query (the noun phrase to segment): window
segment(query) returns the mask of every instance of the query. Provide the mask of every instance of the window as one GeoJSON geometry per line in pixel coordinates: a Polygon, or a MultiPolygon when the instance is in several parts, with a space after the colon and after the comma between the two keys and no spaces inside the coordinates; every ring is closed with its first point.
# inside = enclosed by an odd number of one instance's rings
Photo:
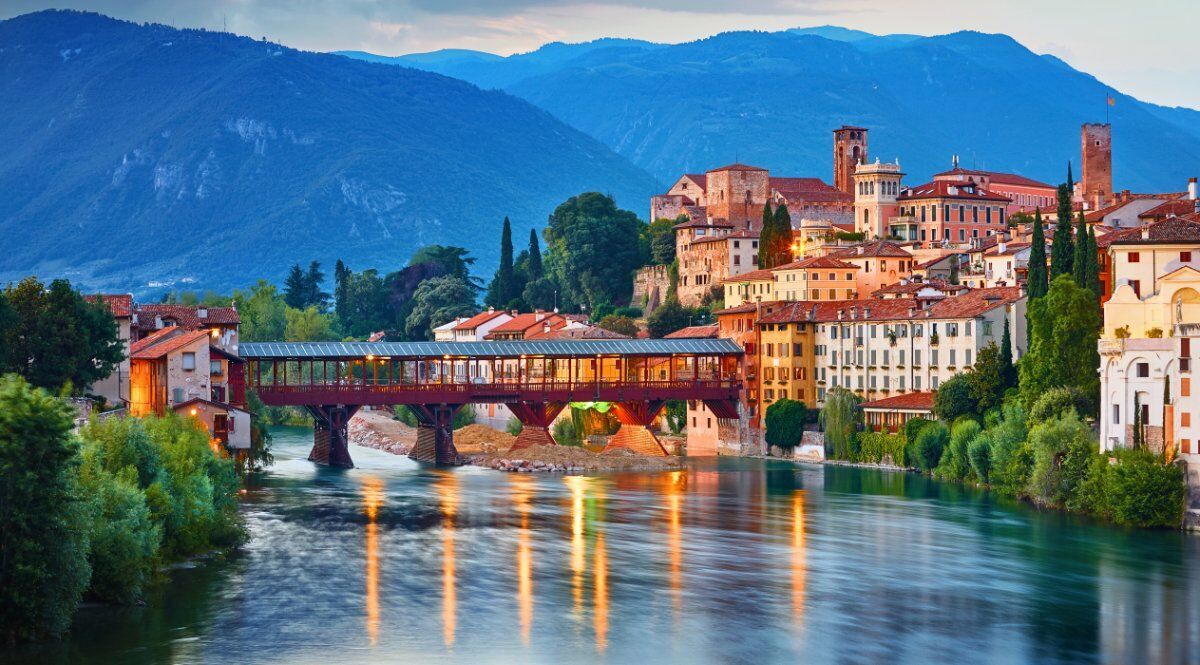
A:
{"type": "Polygon", "coordinates": [[[184,397],[184,393],[183,388],[177,388],[172,389],[172,402],[177,404],[183,402],[184,397]]]}
{"type": "Polygon", "coordinates": [[[956,366],[956,350],[952,348],[949,352],[949,364],[951,367],[956,366]]]}
{"type": "Polygon", "coordinates": [[[1180,421],[1181,427],[1191,427],[1191,420],[1189,412],[1182,412],[1180,415],[1180,421]]]}
{"type": "Polygon", "coordinates": [[[184,352],[182,355],[182,368],[186,371],[192,371],[196,369],[196,358],[194,352],[184,352]]]}
{"type": "Polygon", "coordinates": [[[972,365],[972,350],[968,348],[965,352],[965,358],[964,365],[968,366],[972,365]]]}
{"type": "Polygon", "coordinates": [[[223,373],[222,369],[222,365],[221,361],[217,360],[211,360],[210,363],[210,375],[220,375],[223,373]]]}
{"type": "Polygon", "coordinates": [[[1112,404],[1112,424],[1116,425],[1120,424],[1120,404],[1112,404]]]}
{"type": "Polygon", "coordinates": [[[1149,378],[1149,364],[1145,362],[1140,362],[1136,364],[1136,376],[1139,378],[1149,378]]]}
{"type": "Polygon", "coordinates": [[[803,356],[803,343],[793,343],[793,356],[803,356]]]}
{"type": "Polygon", "coordinates": [[[1186,377],[1180,378],[1180,395],[1183,397],[1190,397],[1190,378],[1186,377]]]}
{"type": "Polygon", "coordinates": [[[1187,358],[1191,357],[1190,346],[1190,338],[1183,337],[1185,338],[1181,338],[1181,357],[1187,358]]]}
{"type": "Polygon", "coordinates": [[[914,391],[920,391],[922,384],[921,376],[918,375],[914,377],[913,383],[913,387],[914,391]]]}
{"type": "Polygon", "coordinates": [[[933,349],[930,356],[931,360],[930,361],[931,366],[936,367],[938,364],[938,356],[939,352],[938,349],[933,349]]]}
{"type": "Polygon", "coordinates": [[[1180,252],[1180,262],[1190,262],[1192,259],[1192,252],[1188,251],[1180,252]]]}
{"type": "Polygon", "coordinates": [[[1140,252],[1128,252],[1128,263],[1140,263],[1140,252]]]}

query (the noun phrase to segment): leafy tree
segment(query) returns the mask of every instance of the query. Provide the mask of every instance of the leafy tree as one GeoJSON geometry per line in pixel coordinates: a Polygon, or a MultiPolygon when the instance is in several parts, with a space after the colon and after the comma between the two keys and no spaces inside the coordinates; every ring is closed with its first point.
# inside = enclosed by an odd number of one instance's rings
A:
{"type": "Polygon", "coordinates": [[[310,264],[306,272],[297,264],[293,265],[285,281],[284,301],[290,307],[301,310],[314,306],[324,313],[329,295],[321,291],[321,284],[325,277],[319,262],[314,260],[310,264]]]}
{"type": "Polygon", "coordinates": [[[835,459],[853,459],[857,451],[856,442],[856,434],[862,423],[862,412],[859,406],[860,398],[845,388],[834,388],[827,393],[825,403],[819,415],[819,423],[824,431],[827,451],[835,459]]]}
{"type": "Polygon", "coordinates": [[[15,375],[0,378],[0,507],[0,608],[0,642],[11,643],[61,635],[70,625],[72,615],[92,574],[87,561],[86,510],[72,481],[78,462],[78,448],[71,435],[73,419],[70,407],[15,375]]]}
{"type": "Polygon", "coordinates": [[[807,410],[803,402],[785,398],[776,401],[769,405],[765,412],[765,440],[769,445],[793,448],[801,443],[804,425],[807,415],[807,410]]]}
{"type": "Polygon", "coordinates": [[[557,308],[558,295],[559,289],[557,283],[547,277],[541,277],[528,282],[522,294],[522,299],[527,306],[532,309],[552,310],[557,308]]]}
{"type": "Polygon", "coordinates": [[[910,444],[914,442],[917,436],[924,427],[928,426],[932,421],[922,417],[917,416],[909,419],[905,424],[904,429],[905,440],[910,444]]]}
{"type": "Polygon", "coordinates": [[[34,277],[29,277],[14,286],[10,284],[5,293],[6,307],[0,308],[0,316],[8,322],[0,321],[0,358],[8,358],[7,367],[0,366],[0,371],[14,371],[34,385],[55,391],[68,387],[76,392],[109,375],[123,357],[123,347],[119,339],[115,320],[103,304],[86,300],[64,280],[54,280],[47,288],[34,277]]]}
{"type": "Polygon", "coordinates": [[[1031,335],[1028,352],[1019,364],[1020,388],[1023,403],[1028,407],[1050,389],[1058,387],[1075,387],[1083,391],[1093,405],[1097,403],[1099,391],[1097,339],[1101,325],[1099,312],[1092,292],[1079,286],[1068,276],[1059,276],[1052,284],[1046,296],[1030,302],[1028,312],[1031,328],[1031,335]]]}
{"type": "Polygon", "coordinates": [[[408,266],[416,266],[428,263],[441,269],[439,274],[453,276],[460,279],[476,290],[480,289],[477,278],[470,276],[470,268],[476,261],[475,257],[470,257],[467,249],[455,246],[435,245],[422,246],[411,256],[408,266]]]}
{"type": "Polygon", "coordinates": [[[764,269],[774,267],[774,256],[772,252],[774,246],[775,224],[775,219],[769,199],[765,204],[759,237],[759,252],[758,267],[764,269]]]}
{"type": "Polygon", "coordinates": [[[1035,209],[1034,224],[1032,231],[1030,255],[1028,264],[1027,291],[1030,301],[1045,295],[1048,289],[1047,266],[1045,251],[1045,242],[1043,224],[1039,209],[1035,209]]]}
{"type": "MultiPolygon", "coordinates": [[[[351,337],[364,338],[373,332],[403,325],[403,321],[398,321],[396,313],[398,305],[394,296],[395,286],[380,276],[377,270],[369,269],[359,273],[347,272],[344,277],[335,309],[340,332],[351,337]]],[[[427,274],[442,274],[440,268],[432,265],[422,264],[399,271],[404,274],[417,273],[408,285],[414,294],[421,277],[427,274]]],[[[405,300],[399,299],[401,305],[406,304],[405,300]]]]}
{"type": "Polygon", "coordinates": [[[1145,527],[1158,527],[1178,529],[1184,513],[1187,487],[1183,479],[1183,470],[1175,464],[1162,464],[1152,452],[1131,450],[1118,453],[1118,464],[1110,467],[1102,457],[1096,467],[1106,474],[1103,495],[1107,498],[1111,517],[1117,524],[1145,527]]]}
{"type": "Polygon", "coordinates": [[[941,422],[935,422],[923,428],[917,436],[915,443],[916,460],[918,468],[927,473],[933,472],[939,465],[945,449],[949,441],[950,435],[949,429],[941,422]]]}
{"type": "Polygon", "coordinates": [[[651,338],[660,338],[691,325],[695,321],[696,311],[681,305],[677,298],[670,298],[647,318],[647,330],[651,338]]]}
{"type": "Polygon", "coordinates": [[[685,400],[670,400],[666,402],[664,412],[668,426],[672,433],[677,435],[684,431],[687,421],[686,414],[687,406],[685,400]]]}
{"type": "Polygon", "coordinates": [[[971,442],[979,435],[981,428],[978,422],[971,419],[965,418],[955,423],[951,428],[949,441],[936,468],[937,475],[952,480],[964,480],[968,479],[972,471],[969,449],[971,442]]]}
{"type": "Polygon", "coordinates": [[[513,249],[511,223],[505,216],[502,228],[499,266],[485,296],[485,304],[498,308],[505,308],[511,301],[520,297],[523,284],[519,284],[514,269],[513,249]]]}
{"type": "Polygon", "coordinates": [[[286,327],[286,304],[274,285],[260,279],[247,294],[236,290],[233,297],[239,302],[239,312],[241,323],[239,334],[242,340],[247,342],[266,341],[278,341],[283,339],[286,327]]]}
{"type": "Polygon", "coordinates": [[[114,473],[103,470],[97,451],[85,449],[84,460],[79,476],[79,485],[83,496],[88,497],[90,522],[88,526],[89,560],[92,572],[88,596],[102,601],[128,604],[140,599],[144,587],[152,579],[158,560],[162,535],[161,525],[155,523],[138,480],[136,469],[130,465],[114,473]]]}
{"type": "Polygon", "coordinates": [[[1036,503],[1058,507],[1064,507],[1085,479],[1092,458],[1099,446],[1093,441],[1089,427],[1072,411],[1058,418],[1038,423],[1029,433],[1029,441],[1033,451],[1033,466],[1030,474],[1027,493],[1036,503]]]}
{"type": "Polygon", "coordinates": [[[999,420],[979,435],[979,440],[987,444],[989,449],[989,471],[986,481],[996,489],[1009,495],[1016,495],[1022,493],[1027,485],[1029,470],[1032,464],[1032,454],[1028,449],[1022,450],[1027,437],[1026,418],[1019,405],[1014,403],[1004,405],[999,420]]]}
{"type": "Polygon", "coordinates": [[[972,378],[967,374],[958,374],[941,383],[935,394],[934,401],[934,412],[938,419],[948,423],[952,423],[962,416],[976,417],[977,413],[977,404],[973,396],[972,378]]]}
{"type": "Polygon", "coordinates": [[[687,215],[681,215],[674,220],[662,218],[655,220],[644,229],[647,254],[647,263],[654,265],[668,265],[675,259],[676,247],[674,226],[687,220],[687,215]]]}
{"type": "Polygon", "coordinates": [[[620,334],[630,337],[636,337],[639,331],[637,324],[631,317],[614,314],[611,314],[606,316],[597,323],[598,327],[620,334]]]}
{"type": "Polygon", "coordinates": [[[448,322],[459,316],[468,316],[476,313],[475,290],[467,282],[459,277],[449,275],[426,280],[417,288],[414,300],[414,306],[405,323],[405,330],[411,339],[432,339],[432,329],[448,322]]]}
{"type": "Polygon", "coordinates": [[[1058,276],[1065,274],[1072,274],[1073,267],[1074,247],[1071,222],[1072,216],[1071,194],[1064,183],[1058,187],[1058,219],[1051,248],[1051,262],[1049,278],[1052,283],[1058,276]]]}
{"type": "Polygon", "coordinates": [[[971,409],[977,414],[985,414],[990,410],[1000,406],[1005,392],[1009,386],[1008,379],[1011,372],[1011,356],[1009,364],[1005,367],[1002,350],[992,342],[979,351],[974,367],[969,371],[959,375],[967,377],[968,393],[974,404],[971,409]]]}
{"type": "Polygon", "coordinates": [[[329,315],[321,313],[315,305],[311,305],[303,310],[288,307],[285,311],[285,327],[283,340],[293,342],[332,341],[338,339],[338,335],[333,331],[331,319],[329,315]]]}
{"type": "Polygon", "coordinates": [[[1087,414],[1092,401],[1077,387],[1057,387],[1046,391],[1038,397],[1029,410],[1029,421],[1035,423],[1042,422],[1062,417],[1072,411],[1078,414],[1087,414]]]}
{"type": "Polygon", "coordinates": [[[588,192],[571,198],[559,205],[551,215],[545,232],[549,257],[547,263],[553,278],[562,288],[564,301],[577,306],[586,304],[593,308],[601,302],[627,303],[632,291],[632,274],[639,266],[638,240],[640,223],[634,213],[617,208],[612,198],[595,192],[588,192]]]}
{"type": "Polygon", "coordinates": [[[982,436],[978,436],[969,443],[967,452],[971,468],[975,476],[980,482],[985,484],[989,482],[991,467],[991,446],[988,440],[982,436]]]}

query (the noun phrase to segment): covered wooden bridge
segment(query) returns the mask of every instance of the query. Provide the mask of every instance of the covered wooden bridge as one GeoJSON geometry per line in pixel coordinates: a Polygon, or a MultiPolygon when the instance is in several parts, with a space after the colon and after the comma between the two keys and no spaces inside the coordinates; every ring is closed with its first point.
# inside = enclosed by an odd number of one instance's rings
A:
{"type": "Polygon", "coordinates": [[[703,401],[719,418],[736,418],[742,349],[729,339],[660,339],[652,340],[574,340],[493,342],[243,343],[238,354],[248,362],[247,382],[266,405],[305,407],[316,420],[312,461],[333,466],[353,467],[348,449],[346,423],[361,406],[408,405],[419,420],[418,439],[410,458],[449,465],[459,461],[450,424],[456,411],[469,403],[504,403],[524,425],[515,447],[555,443],[548,428],[569,402],[610,402],[621,425],[609,447],[628,447],[644,453],[666,454],[665,449],[648,428],[670,399],[703,401]]]}

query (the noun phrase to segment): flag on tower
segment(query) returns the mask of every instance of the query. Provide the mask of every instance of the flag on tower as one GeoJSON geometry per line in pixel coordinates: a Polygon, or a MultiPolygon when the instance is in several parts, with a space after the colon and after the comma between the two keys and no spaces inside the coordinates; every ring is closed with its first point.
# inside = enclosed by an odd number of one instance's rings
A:
{"type": "Polygon", "coordinates": [[[1108,96],[1107,97],[1107,104],[1110,106],[1115,106],[1115,102],[1114,98],[1110,95],[1108,96]]]}

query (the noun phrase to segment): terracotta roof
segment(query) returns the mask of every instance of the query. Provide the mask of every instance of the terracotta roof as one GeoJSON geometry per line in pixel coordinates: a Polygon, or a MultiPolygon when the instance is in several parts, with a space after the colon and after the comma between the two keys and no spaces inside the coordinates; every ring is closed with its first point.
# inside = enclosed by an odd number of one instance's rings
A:
{"type": "Polygon", "coordinates": [[[155,317],[160,317],[165,321],[169,319],[174,321],[183,328],[194,329],[216,325],[232,325],[240,324],[240,317],[236,309],[232,307],[211,307],[157,304],[143,304],[137,306],[136,311],[139,318],[139,325],[144,327],[153,323],[155,317]],[[199,316],[200,310],[207,310],[205,317],[199,316]]]}
{"type": "Polygon", "coordinates": [[[204,330],[188,331],[181,331],[176,327],[170,327],[157,332],[168,332],[172,334],[162,335],[156,334],[138,341],[131,347],[130,358],[143,360],[160,358],[172,352],[207,338],[209,334],[204,330]]]}
{"type": "Polygon", "coordinates": [[[897,201],[904,201],[937,198],[978,201],[996,201],[1011,202],[1008,197],[998,194],[991,193],[976,185],[945,181],[934,181],[923,185],[907,188],[897,197],[897,201]],[[950,193],[953,187],[954,193],[950,193]]]}
{"type": "Polygon", "coordinates": [[[493,328],[487,337],[497,333],[508,333],[523,332],[535,326],[541,326],[548,320],[553,328],[565,325],[564,318],[552,312],[535,312],[533,313],[520,313],[511,319],[493,328]]]}
{"type": "Polygon", "coordinates": [[[831,256],[846,259],[858,257],[883,257],[912,258],[912,254],[896,243],[888,240],[875,240],[832,252],[831,256]]]}
{"type": "Polygon", "coordinates": [[[562,339],[580,339],[584,340],[609,339],[630,339],[629,336],[618,333],[596,326],[585,326],[553,329],[549,331],[540,330],[529,335],[524,339],[533,340],[562,339]]]}
{"type": "Polygon", "coordinates": [[[775,192],[788,199],[797,199],[801,202],[853,202],[853,195],[837,189],[818,178],[812,177],[770,177],[768,186],[775,192]]]}
{"type": "Polygon", "coordinates": [[[463,321],[454,327],[455,330],[472,330],[492,320],[501,316],[508,315],[508,312],[501,310],[494,310],[490,311],[485,311],[475,315],[463,321]]]}
{"type": "Polygon", "coordinates": [[[740,314],[757,311],[758,307],[758,304],[753,302],[748,302],[738,306],[722,309],[713,313],[718,316],[725,315],[740,314]]]}
{"type": "Polygon", "coordinates": [[[1182,217],[1174,217],[1151,223],[1141,227],[1137,227],[1113,232],[1104,237],[1104,245],[1097,238],[1097,246],[1126,245],[1167,244],[1184,243],[1200,243],[1200,221],[1192,219],[1193,215],[1182,217]]]}
{"type": "Polygon", "coordinates": [[[985,176],[992,183],[1041,188],[1056,190],[1056,186],[1015,174],[982,170],[966,169],[960,167],[936,174],[934,178],[959,175],[964,176],[985,176]]]}
{"type": "Polygon", "coordinates": [[[773,281],[773,274],[771,269],[760,269],[725,278],[721,284],[730,283],[738,283],[750,281],[773,281]]]}
{"type": "Polygon", "coordinates": [[[133,303],[131,294],[98,294],[94,295],[86,295],[85,300],[92,302],[101,302],[107,307],[112,315],[117,318],[126,318],[132,316],[133,303]]]}
{"type": "Polygon", "coordinates": [[[936,320],[973,318],[1004,304],[1015,302],[1021,298],[1019,287],[997,287],[969,290],[959,295],[942,298],[927,305],[926,310],[919,309],[920,302],[927,302],[911,298],[846,300],[840,301],[799,301],[790,303],[776,311],[759,319],[760,323],[829,322],[838,321],[838,311],[843,312],[842,321],[936,320]],[[910,315],[910,310],[916,306],[919,310],[914,315],[910,315]],[[852,309],[856,316],[851,316],[852,309]]]}
{"type": "Polygon", "coordinates": [[[1153,218],[1177,216],[1183,216],[1196,212],[1196,201],[1184,198],[1167,201],[1140,214],[1138,218],[1153,218]]]}
{"type": "Polygon", "coordinates": [[[1006,243],[1003,252],[999,251],[999,245],[995,247],[996,251],[987,254],[991,256],[1009,256],[1031,247],[1031,243],[1014,242],[1016,243],[1006,243]]]}
{"type": "Polygon", "coordinates": [[[1142,200],[1149,199],[1161,199],[1166,202],[1178,199],[1186,196],[1186,192],[1176,192],[1172,193],[1154,193],[1132,194],[1121,193],[1117,200],[1102,208],[1085,213],[1085,222],[1097,222],[1102,221],[1103,217],[1131,203],[1142,200]]]}
{"type": "Polygon", "coordinates": [[[913,266],[913,270],[922,269],[926,269],[938,263],[951,259],[951,257],[955,256],[959,253],[950,253],[913,266]]]}
{"type": "Polygon", "coordinates": [[[709,325],[689,326],[666,335],[665,338],[675,339],[680,338],[716,338],[718,335],[718,324],[707,324],[709,325]]]}
{"type": "Polygon", "coordinates": [[[707,179],[706,174],[684,174],[681,178],[687,178],[695,183],[702,191],[706,190],[707,179]]]}
{"type": "Polygon", "coordinates": [[[734,163],[718,168],[710,169],[707,173],[726,171],[767,171],[765,169],[740,163],[734,163]]]}
{"type": "Polygon", "coordinates": [[[909,410],[932,411],[935,397],[935,392],[912,392],[861,403],[860,408],[867,409],[887,410],[892,409],[909,410]]]}
{"type": "Polygon", "coordinates": [[[803,269],[815,268],[816,269],[833,269],[856,270],[861,269],[860,266],[844,262],[838,259],[833,255],[827,255],[823,256],[817,256],[775,267],[772,271],[803,269]]]}
{"type": "Polygon", "coordinates": [[[874,291],[871,295],[877,297],[884,295],[893,295],[914,294],[924,289],[929,288],[949,293],[955,293],[970,288],[963,285],[955,285],[949,284],[943,280],[937,278],[921,282],[911,281],[894,283],[874,291]]]}

